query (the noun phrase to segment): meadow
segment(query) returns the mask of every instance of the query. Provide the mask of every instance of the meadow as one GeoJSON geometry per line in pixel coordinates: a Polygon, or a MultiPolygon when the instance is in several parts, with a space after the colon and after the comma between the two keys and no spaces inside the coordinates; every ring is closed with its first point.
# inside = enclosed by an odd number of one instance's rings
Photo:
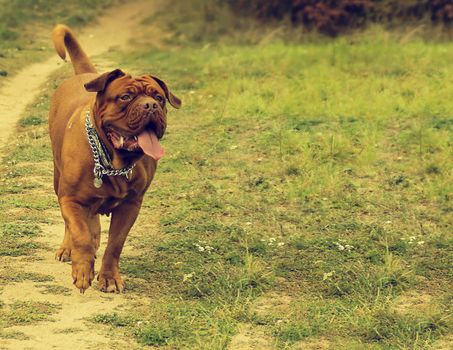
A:
{"type": "MultiPolygon", "coordinates": [[[[159,45],[141,41],[130,51],[110,51],[108,59],[133,74],[151,73],[165,80],[184,103],[180,111],[170,110],[168,128],[162,144],[166,150],[138,220],[127,240],[135,252],[124,256],[121,265],[129,294],[140,297],[129,308],[95,316],[89,320],[135,339],[138,345],[169,349],[449,349],[453,343],[451,311],[452,295],[453,85],[453,43],[444,41],[431,42],[376,27],[334,40],[310,36],[305,41],[293,30],[266,26],[233,17],[226,9],[177,2],[143,23],[144,28],[157,25],[166,32],[159,45]]],[[[1,169],[0,260],[33,255],[40,247],[36,240],[44,225],[53,224],[45,214],[58,208],[51,188],[52,164],[46,123],[49,98],[57,83],[71,74],[70,66],[59,70],[49,83],[47,90],[19,123],[16,135],[9,140],[1,169]]],[[[16,310],[31,308],[29,304],[0,305],[0,325],[6,326],[16,310]]],[[[2,282],[46,277],[23,275],[17,271],[1,271],[2,282]]],[[[39,315],[26,322],[39,322],[52,316],[45,304],[34,308],[39,315]]]]}
{"type": "Polygon", "coordinates": [[[51,25],[61,22],[77,28],[90,23],[107,7],[114,4],[115,0],[84,0],[72,1],[56,0],[52,1],[46,0],[0,0],[0,87],[2,83],[1,77],[11,76],[27,64],[34,63],[48,57],[53,50],[49,42],[51,25]]]}

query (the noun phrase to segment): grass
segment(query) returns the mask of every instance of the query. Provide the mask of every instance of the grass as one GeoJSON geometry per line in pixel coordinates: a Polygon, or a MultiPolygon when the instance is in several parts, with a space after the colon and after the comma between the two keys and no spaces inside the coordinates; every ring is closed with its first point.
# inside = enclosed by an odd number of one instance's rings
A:
{"type": "Polygon", "coordinates": [[[72,291],[72,290],[63,286],[47,284],[42,284],[37,286],[42,289],[41,290],[40,292],[43,294],[47,294],[66,295],[70,295],[72,291]]]}
{"type": "Polygon", "coordinates": [[[3,223],[0,227],[0,236],[2,241],[2,245],[0,248],[0,256],[16,256],[26,254],[33,250],[37,245],[33,240],[33,239],[39,231],[39,227],[34,224],[28,224],[23,221],[19,221],[18,223],[3,223]]]}
{"type": "Polygon", "coordinates": [[[10,331],[1,330],[0,333],[0,338],[5,339],[12,339],[27,340],[30,338],[22,332],[10,331]]]}
{"type": "Polygon", "coordinates": [[[9,283],[13,283],[25,281],[42,282],[49,282],[54,280],[54,276],[39,273],[31,272],[22,272],[17,270],[11,269],[0,271],[0,276],[2,280],[9,283]]]}
{"type": "Polygon", "coordinates": [[[42,302],[30,302],[32,301],[22,302],[18,301],[8,305],[1,305],[0,312],[0,324],[4,327],[8,327],[18,325],[23,325],[33,323],[39,321],[49,320],[51,315],[58,311],[58,306],[50,303],[42,302]]]}
{"type": "MultiPolygon", "coordinates": [[[[335,40],[297,42],[260,32],[252,24],[238,32],[227,25],[224,9],[197,7],[192,11],[184,3],[178,2],[147,22],[164,26],[171,17],[167,31],[172,34],[161,48],[139,47],[133,52],[109,52],[110,59],[129,72],[154,74],[168,82],[172,91],[184,101],[182,111],[170,110],[168,131],[163,141],[166,152],[129,240],[137,254],[122,256],[121,267],[131,294],[142,297],[129,309],[97,316],[91,321],[105,324],[134,337],[140,344],[169,349],[226,349],[243,324],[259,329],[271,339],[269,345],[281,349],[303,348],[311,342],[322,341],[326,349],[434,349],[452,333],[451,306],[451,268],[452,170],[453,84],[449,78],[453,73],[452,44],[411,39],[401,44],[393,34],[378,29],[335,40]],[[280,307],[272,307],[278,298],[289,301],[280,307]],[[258,313],[256,303],[264,305],[258,313]],[[427,307],[419,308],[424,299],[427,307]]],[[[49,145],[43,120],[50,93],[46,91],[40,106],[31,108],[19,126],[20,146],[11,145],[2,190],[5,194],[0,207],[16,220],[24,220],[13,208],[19,208],[34,217],[30,227],[20,221],[10,235],[22,232],[23,240],[43,210],[56,209],[51,188],[51,169],[49,145]],[[25,178],[36,178],[31,188],[21,186],[25,178]]],[[[70,69],[52,79],[61,80],[70,69]]]]}
{"type": "MultiPolygon", "coordinates": [[[[184,102],[183,111],[170,113],[169,131],[164,142],[168,156],[161,162],[155,182],[145,203],[141,221],[155,223],[150,227],[136,226],[134,243],[143,255],[124,259],[122,266],[127,275],[148,280],[191,305],[228,308],[229,325],[215,343],[209,331],[197,344],[202,326],[190,326],[191,335],[168,331],[163,320],[149,330],[127,325],[140,341],[159,346],[156,336],[162,334],[162,343],[179,348],[222,348],[241,322],[265,326],[277,347],[289,348],[304,340],[322,337],[347,348],[355,345],[372,348],[425,348],[452,328],[446,312],[451,295],[446,286],[451,278],[447,262],[451,257],[448,223],[451,218],[451,101],[452,85],[447,79],[453,66],[444,64],[448,59],[451,44],[423,42],[415,39],[403,45],[384,32],[373,32],[327,42],[298,44],[275,39],[259,44],[255,31],[244,33],[244,39],[233,41],[237,33],[218,35],[222,31],[216,28],[204,36],[183,41],[177,39],[185,29],[172,22],[174,36],[166,40],[173,49],[147,50],[124,54],[119,64],[137,73],[153,73],[167,80],[184,102]],[[399,314],[392,309],[395,301],[413,289],[431,294],[437,311],[432,314],[399,314]],[[251,309],[255,299],[273,291],[292,296],[293,301],[286,310],[255,318],[251,309]],[[147,239],[150,230],[157,234],[147,239]],[[150,338],[143,337],[143,332],[149,332],[150,338]]],[[[180,26],[198,26],[197,14],[180,26]]],[[[165,317],[171,324],[181,305],[165,317]]],[[[144,321],[156,319],[152,315],[140,318],[144,321]]],[[[163,305],[175,304],[164,297],[163,305]]],[[[203,318],[214,321],[213,313],[203,318]]]]}
{"type": "Polygon", "coordinates": [[[74,2],[70,2],[59,0],[55,1],[41,0],[37,1],[29,0],[0,0],[0,87],[2,83],[2,78],[12,75],[25,65],[46,58],[52,51],[49,44],[49,34],[53,25],[63,22],[73,27],[80,27],[92,21],[108,6],[114,4],[115,0],[99,0],[91,1],[81,0],[74,2]]]}
{"type": "Polygon", "coordinates": [[[0,256],[20,257],[32,255],[39,246],[35,239],[42,231],[41,226],[52,222],[51,215],[42,215],[45,210],[58,210],[58,205],[53,195],[52,182],[48,182],[52,175],[52,162],[50,145],[48,139],[46,123],[50,96],[53,86],[49,86],[47,92],[40,96],[39,102],[28,107],[24,117],[19,121],[18,129],[12,140],[5,148],[5,154],[0,170],[2,174],[0,182],[0,192],[2,199],[0,206],[0,236],[3,243],[0,249],[0,256]]]}

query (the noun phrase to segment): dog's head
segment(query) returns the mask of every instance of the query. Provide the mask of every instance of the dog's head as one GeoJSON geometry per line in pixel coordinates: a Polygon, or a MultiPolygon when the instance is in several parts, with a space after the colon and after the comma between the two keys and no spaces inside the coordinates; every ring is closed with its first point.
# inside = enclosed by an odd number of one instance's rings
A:
{"type": "Polygon", "coordinates": [[[111,72],[105,73],[85,84],[86,91],[97,92],[95,111],[97,126],[102,129],[114,148],[124,157],[132,157],[139,156],[144,153],[157,160],[163,155],[163,150],[158,141],[164,135],[167,123],[166,118],[167,110],[166,106],[167,101],[175,108],[180,108],[181,100],[171,93],[165,82],[154,76],[143,76],[134,78],[118,69],[111,72]]]}

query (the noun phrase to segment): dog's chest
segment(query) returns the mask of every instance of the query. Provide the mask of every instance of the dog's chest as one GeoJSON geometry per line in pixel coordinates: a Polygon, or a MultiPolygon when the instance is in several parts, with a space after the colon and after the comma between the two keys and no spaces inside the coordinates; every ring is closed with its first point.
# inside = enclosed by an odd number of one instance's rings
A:
{"type": "Polygon", "coordinates": [[[114,209],[120,205],[125,201],[125,198],[111,197],[110,198],[102,199],[97,210],[97,213],[100,214],[105,215],[109,215],[113,210],[114,209]]]}
{"type": "Polygon", "coordinates": [[[112,211],[123,203],[127,201],[141,200],[152,180],[155,168],[150,168],[148,172],[143,164],[137,163],[131,178],[129,179],[120,176],[116,177],[104,177],[102,186],[97,193],[96,200],[92,204],[91,212],[98,214],[109,215],[112,211]]]}
{"type": "Polygon", "coordinates": [[[120,181],[109,181],[106,185],[107,188],[104,193],[105,197],[101,198],[97,204],[97,208],[96,213],[108,215],[117,207],[129,199],[137,197],[137,191],[132,185],[127,182],[123,181],[121,183],[117,183],[120,181]]]}

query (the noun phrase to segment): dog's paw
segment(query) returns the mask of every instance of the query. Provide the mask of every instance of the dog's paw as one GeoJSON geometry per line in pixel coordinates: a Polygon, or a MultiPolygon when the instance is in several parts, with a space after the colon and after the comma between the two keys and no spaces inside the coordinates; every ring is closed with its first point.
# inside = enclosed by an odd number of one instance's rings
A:
{"type": "Polygon", "coordinates": [[[99,288],[102,292],[111,293],[125,293],[125,284],[123,280],[118,271],[114,272],[115,271],[103,271],[102,268],[98,276],[98,284],[99,288]]]}
{"type": "Polygon", "coordinates": [[[86,289],[88,289],[92,282],[94,278],[94,258],[92,261],[74,262],[73,260],[72,267],[72,272],[73,284],[79,289],[81,293],[84,293],[86,289]]]}
{"type": "Polygon", "coordinates": [[[55,258],[55,259],[60,261],[63,262],[67,262],[71,261],[71,249],[66,247],[61,247],[56,251],[55,258]]]}

